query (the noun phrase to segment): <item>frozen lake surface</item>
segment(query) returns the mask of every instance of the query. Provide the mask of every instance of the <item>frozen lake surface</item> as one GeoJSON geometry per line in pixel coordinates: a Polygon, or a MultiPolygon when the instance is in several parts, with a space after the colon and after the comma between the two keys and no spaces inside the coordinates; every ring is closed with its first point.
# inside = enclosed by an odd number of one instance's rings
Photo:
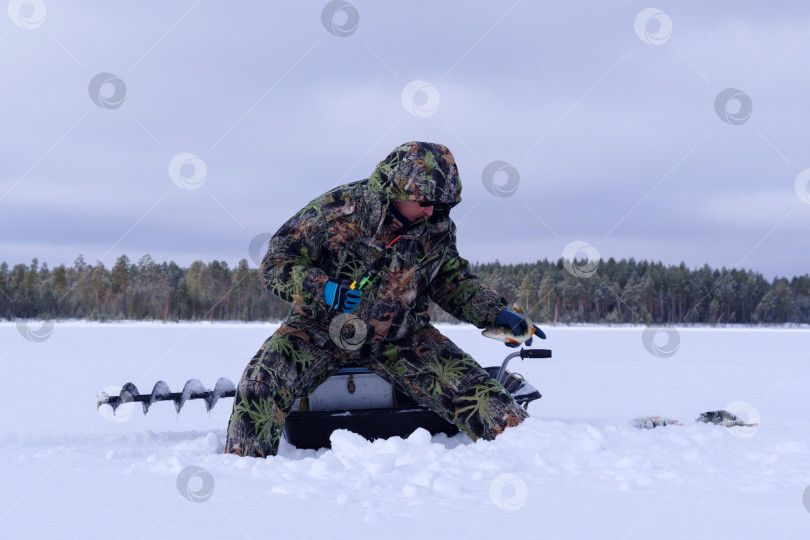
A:
{"type": "MultiPolygon", "coordinates": [[[[232,399],[226,397],[207,415],[201,401],[189,402],[178,416],[170,403],[156,403],[146,417],[138,410],[114,418],[96,411],[96,393],[132,381],[146,394],[159,379],[178,392],[188,378],[197,378],[210,389],[221,375],[237,382],[245,365],[276,324],[194,324],[58,322],[49,337],[41,342],[24,339],[15,323],[0,323],[0,479],[0,538],[462,538],[638,539],[731,538],[804,539],[810,537],[810,436],[810,332],[806,329],[686,328],[655,333],[642,327],[545,327],[549,339],[539,345],[553,349],[553,359],[514,359],[510,365],[541,391],[543,398],[529,405],[530,419],[493,441],[473,443],[463,435],[430,437],[426,432],[372,443],[346,431],[333,434],[333,450],[303,451],[282,442],[280,456],[266,460],[225,455],[222,450],[232,399]],[[728,429],[693,422],[700,412],[731,407],[760,426],[728,429]],[[684,425],[638,431],[629,422],[647,414],[682,420],[684,425]],[[205,502],[190,502],[179,493],[178,480],[194,492],[209,491],[205,502]],[[190,480],[190,466],[200,467],[190,480]]],[[[469,326],[440,326],[443,332],[484,365],[497,365],[510,350],[469,326]]],[[[33,335],[46,329],[31,321],[33,335]]]]}

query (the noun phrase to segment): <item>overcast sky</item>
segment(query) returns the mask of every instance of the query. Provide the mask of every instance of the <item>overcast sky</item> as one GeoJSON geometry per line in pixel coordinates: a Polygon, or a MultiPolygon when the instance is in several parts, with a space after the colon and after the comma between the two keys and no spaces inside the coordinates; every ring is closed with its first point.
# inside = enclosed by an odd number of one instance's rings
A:
{"type": "Polygon", "coordinates": [[[462,203],[454,209],[461,254],[472,261],[530,262],[545,258],[557,260],[567,249],[594,256],[755,269],[770,277],[806,274],[810,265],[810,159],[810,4],[687,0],[648,3],[632,0],[577,2],[366,1],[228,2],[181,0],[174,2],[70,2],[8,0],[8,15],[0,19],[0,231],[0,262],[71,264],[79,254],[110,267],[121,253],[136,261],[145,254],[186,266],[195,260],[235,262],[248,257],[252,239],[273,232],[306,202],[335,185],[367,177],[391,149],[408,140],[441,142],[455,153],[464,188],[462,203]]]}

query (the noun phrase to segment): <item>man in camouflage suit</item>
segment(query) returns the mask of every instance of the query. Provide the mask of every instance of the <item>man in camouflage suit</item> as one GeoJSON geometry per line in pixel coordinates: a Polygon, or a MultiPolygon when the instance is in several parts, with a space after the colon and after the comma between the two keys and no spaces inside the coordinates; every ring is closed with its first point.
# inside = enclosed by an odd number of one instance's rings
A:
{"type": "Polygon", "coordinates": [[[228,429],[226,452],[240,455],[266,457],[277,453],[283,424],[296,398],[306,397],[325,380],[346,364],[362,365],[433,410],[473,438],[492,439],[507,427],[519,424],[528,416],[525,410],[467,354],[429,324],[428,307],[431,300],[455,317],[484,329],[506,314],[507,301],[471,274],[469,264],[456,249],[455,225],[449,216],[450,209],[461,201],[461,184],[452,154],[442,145],[414,141],[398,147],[383,160],[368,179],[339,186],[315,199],[286,222],[273,237],[262,263],[263,284],[272,292],[293,305],[292,313],[249,362],[240,380],[228,429]],[[341,336],[341,325],[356,330],[360,340],[347,347],[341,336]],[[347,287],[369,267],[373,270],[360,290],[347,287]]]}

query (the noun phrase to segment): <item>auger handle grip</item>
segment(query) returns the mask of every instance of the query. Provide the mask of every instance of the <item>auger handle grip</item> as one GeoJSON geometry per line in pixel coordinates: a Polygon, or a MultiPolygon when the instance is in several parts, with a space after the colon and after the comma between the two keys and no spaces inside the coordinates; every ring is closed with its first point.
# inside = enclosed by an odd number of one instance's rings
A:
{"type": "Polygon", "coordinates": [[[552,351],[549,349],[521,349],[520,354],[521,358],[552,358],[552,351]]]}

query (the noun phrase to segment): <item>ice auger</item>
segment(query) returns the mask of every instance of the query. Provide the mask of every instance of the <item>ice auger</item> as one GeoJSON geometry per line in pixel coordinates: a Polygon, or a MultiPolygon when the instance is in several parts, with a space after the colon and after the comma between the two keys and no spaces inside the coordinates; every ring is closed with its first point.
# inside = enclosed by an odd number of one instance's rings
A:
{"type": "Polygon", "coordinates": [[[117,408],[126,403],[137,402],[142,403],[144,415],[148,412],[151,405],[158,401],[172,401],[178,414],[187,401],[193,399],[203,399],[206,406],[206,411],[210,411],[221,397],[235,397],[236,389],[234,383],[227,378],[221,377],[216,383],[213,390],[207,389],[196,379],[187,380],[181,392],[172,392],[166,382],[158,381],[150,394],[140,394],[136,386],[130,382],[125,384],[118,395],[111,395],[103,391],[97,395],[97,408],[103,405],[110,405],[115,413],[117,408]]]}

